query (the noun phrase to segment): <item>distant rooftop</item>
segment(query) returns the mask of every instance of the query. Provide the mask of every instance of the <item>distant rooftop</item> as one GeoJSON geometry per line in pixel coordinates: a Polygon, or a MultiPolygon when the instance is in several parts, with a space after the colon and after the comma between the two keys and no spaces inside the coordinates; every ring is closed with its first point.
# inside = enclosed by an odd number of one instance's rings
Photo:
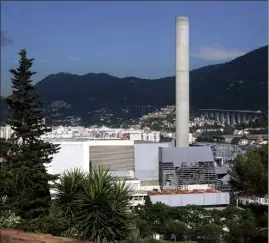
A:
{"type": "Polygon", "coordinates": [[[186,194],[195,194],[212,193],[220,193],[222,192],[215,189],[207,189],[203,190],[199,189],[200,190],[165,190],[161,192],[155,191],[148,192],[149,197],[150,196],[159,195],[169,195],[186,194]]]}
{"type": "Polygon", "coordinates": [[[216,166],[215,168],[216,174],[227,174],[230,169],[231,168],[223,167],[216,166]]]}
{"type": "Polygon", "coordinates": [[[166,137],[162,137],[159,141],[159,143],[163,143],[172,142],[173,140],[173,138],[166,137]]]}
{"type": "Polygon", "coordinates": [[[189,166],[193,163],[195,163],[203,161],[214,161],[214,159],[212,151],[210,147],[206,146],[192,146],[190,147],[161,147],[159,151],[160,151],[160,162],[165,163],[169,162],[173,162],[175,167],[176,166],[180,166],[181,167],[182,162],[186,162],[189,166]]]}
{"type": "Polygon", "coordinates": [[[147,144],[151,143],[149,144],[154,143],[158,143],[154,141],[138,140],[134,140],[134,144],[147,144]]]}
{"type": "Polygon", "coordinates": [[[121,141],[123,140],[124,142],[124,139],[108,138],[94,138],[96,139],[88,138],[84,138],[80,137],[82,138],[44,138],[44,140],[56,141],[63,142],[75,142],[92,141],[107,141],[105,140],[110,141],[112,140],[117,141],[121,141]]]}

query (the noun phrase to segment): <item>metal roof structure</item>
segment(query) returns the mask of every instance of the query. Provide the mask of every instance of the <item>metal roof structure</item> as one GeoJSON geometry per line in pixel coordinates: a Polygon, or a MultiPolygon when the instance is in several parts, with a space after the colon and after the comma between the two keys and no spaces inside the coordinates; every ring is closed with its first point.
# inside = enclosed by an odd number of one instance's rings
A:
{"type": "Polygon", "coordinates": [[[162,137],[159,141],[159,143],[164,143],[171,142],[175,139],[168,137],[162,137]]]}
{"type": "Polygon", "coordinates": [[[169,147],[159,148],[159,178],[162,189],[183,188],[187,185],[205,184],[212,185],[216,185],[217,181],[217,176],[215,168],[214,158],[210,147],[200,146],[202,147],[169,147]]]}
{"type": "Polygon", "coordinates": [[[191,147],[161,147],[159,151],[160,151],[160,161],[164,163],[165,162],[173,162],[175,166],[181,166],[182,162],[186,163],[190,165],[199,161],[214,161],[214,158],[210,147],[202,146],[195,146],[191,147]]]}

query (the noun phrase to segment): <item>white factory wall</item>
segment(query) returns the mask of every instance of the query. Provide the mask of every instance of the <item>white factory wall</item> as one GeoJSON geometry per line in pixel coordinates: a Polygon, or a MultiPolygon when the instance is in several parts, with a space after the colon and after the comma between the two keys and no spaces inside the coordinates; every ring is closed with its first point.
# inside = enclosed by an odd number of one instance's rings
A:
{"type": "MultiPolygon", "coordinates": [[[[48,165],[48,171],[53,174],[61,174],[66,170],[70,170],[74,168],[81,168],[84,172],[89,172],[90,150],[90,146],[111,146],[116,145],[114,146],[125,145],[133,145],[134,143],[133,141],[125,140],[101,140],[79,141],[72,141],[56,140],[52,139],[50,142],[60,145],[60,149],[58,153],[53,156],[53,159],[50,165],[48,165]]],[[[128,171],[128,175],[126,171],[126,176],[130,175],[130,171],[128,171]]],[[[124,176],[125,172],[118,172],[124,176]]]]}
{"type": "Polygon", "coordinates": [[[141,189],[141,181],[139,180],[134,179],[132,180],[124,180],[125,184],[130,187],[130,188],[133,192],[138,191],[142,190],[141,189]]]}
{"type": "Polygon", "coordinates": [[[172,207],[181,206],[193,205],[202,206],[209,206],[228,205],[230,202],[230,197],[228,192],[217,192],[219,193],[214,193],[186,194],[163,195],[154,195],[150,196],[150,198],[153,204],[160,202],[172,207]]]}
{"type": "Polygon", "coordinates": [[[135,158],[135,178],[140,179],[138,180],[145,181],[158,180],[159,178],[159,147],[167,147],[172,146],[171,144],[167,143],[152,143],[148,144],[135,144],[135,152],[134,150],[135,158]]]}
{"type": "Polygon", "coordinates": [[[161,190],[160,186],[156,185],[152,186],[147,186],[149,185],[145,186],[140,186],[140,190],[143,191],[148,191],[146,192],[151,191],[161,191],[161,190]]]}
{"type": "Polygon", "coordinates": [[[126,170],[122,171],[113,171],[110,173],[114,176],[119,177],[125,177],[134,178],[134,170],[126,170]]]}
{"type": "Polygon", "coordinates": [[[126,141],[125,143],[117,143],[112,145],[102,146],[90,146],[90,158],[91,168],[93,169],[99,166],[104,166],[109,167],[111,171],[119,171],[134,170],[134,145],[129,142],[130,145],[126,145],[126,141]]]}
{"type": "Polygon", "coordinates": [[[85,142],[53,142],[54,144],[58,144],[60,145],[60,149],[58,153],[53,156],[53,159],[51,163],[48,168],[48,171],[53,174],[60,174],[67,170],[70,170],[75,168],[79,168],[85,172],[89,172],[89,147],[87,143],[85,142]]]}

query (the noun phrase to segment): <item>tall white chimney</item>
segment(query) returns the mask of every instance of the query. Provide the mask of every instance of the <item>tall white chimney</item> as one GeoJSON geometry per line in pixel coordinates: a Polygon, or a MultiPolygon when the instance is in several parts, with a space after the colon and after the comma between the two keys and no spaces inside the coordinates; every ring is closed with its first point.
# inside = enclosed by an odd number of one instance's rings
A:
{"type": "Polygon", "coordinates": [[[189,21],[188,17],[179,16],[181,17],[176,17],[176,147],[189,147],[189,21]]]}

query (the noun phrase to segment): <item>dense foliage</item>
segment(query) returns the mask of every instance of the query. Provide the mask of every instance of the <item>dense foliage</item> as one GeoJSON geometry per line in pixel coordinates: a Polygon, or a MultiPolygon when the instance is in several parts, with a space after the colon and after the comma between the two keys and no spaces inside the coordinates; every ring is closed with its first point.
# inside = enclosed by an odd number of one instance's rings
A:
{"type": "Polygon", "coordinates": [[[264,197],[268,195],[268,145],[263,145],[262,147],[249,151],[245,155],[241,155],[237,157],[235,161],[235,165],[231,173],[231,179],[230,183],[234,186],[234,189],[244,195],[251,196],[264,197]]]}
{"type": "Polygon", "coordinates": [[[7,182],[5,177],[6,173],[6,167],[5,167],[3,162],[5,161],[5,157],[6,157],[8,151],[8,147],[5,139],[1,138],[0,139],[0,160],[1,158],[0,165],[0,212],[3,212],[5,204],[6,198],[6,194],[7,182]]]}
{"type": "Polygon", "coordinates": [[[223,210],[208,210],[197,206],[175,207],[170,207],[160,203],[152,205],[148,204],[143,207],[137,207],[135,211],[137,216],[136,223],[137,226],[140,231],[141,237],[146,237],[158,234],[163,235],[164,239],[169,240],[175,239],[179,241],[184,241],[215,242],[219,242],[220,237],[223,242],[255,242],[254,239],[259,233],[256,223],[257,219],[250,209],[243,210],[234,206],[231,206],[223,210]]]}
{"type": "Polygon", "coordinates": [[[80,238],[97,242],[104,242],[104,240],[111,242],[125,238],[127,236],[130,225],[130,216],[127,212],[127,208],[129,204],[130,192],[130,188],[124,184],[126,183],[118,182],[109,172],[109,170],[101,167],[89,174],[85,174],[77,170],[70,171],[65,173],[60,177],[60,181],[56,185],[56,195],[55,204],[62,212],[64,217],[70,224],[70,230],[77,232],[77,236],[80,238]]]}
{"type": "Polygon", "coordinates": [[[22,49],[19,53],[20,59],[18,69],[11,69],[10,72],[13,76],[12,81],[12,95],[6,99],[9,106],[9,118],[6,123],[10,125],[14,132],[12,136],[8,141],[2,142],[5,146],[5,150],[0,152],[5,154],[6,162],[2,164],[2,171],[7,172],[2,175],[5,182],[5,193],[7,197],[6,204],[15,214],[23,219],[33,219],[49,213],[51,199],[49,182],[55,180],[57,176],[48,174],[45,165],[50,163],[52,159],[52,155],[57,152],[57,146],[43,141],[40,136],[52,130],[42,123],[42,110],[35,87],[32,83],[32,76],[36,73],[31,71],[33,59],[28,60],[26,50],[22,49]]]}

